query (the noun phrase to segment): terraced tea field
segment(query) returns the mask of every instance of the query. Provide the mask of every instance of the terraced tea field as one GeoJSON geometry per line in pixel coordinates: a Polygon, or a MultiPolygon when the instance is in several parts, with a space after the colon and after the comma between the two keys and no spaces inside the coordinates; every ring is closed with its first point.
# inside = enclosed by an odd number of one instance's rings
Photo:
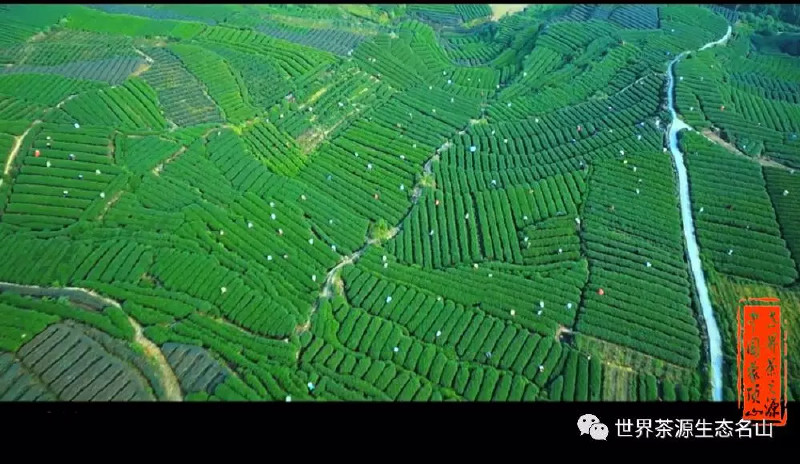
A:
{"type": "MultiPolygon", "coordinates": [[[[0,401],[671,401],[736,400],[736,311],[743,296],[779,296],[790,335],[800,327],[800,217],[795,196],[800,194],[800,57],[763,47],[762,20],[717,5],[175,5],[0,5],[0,401]]],[[[789,335],[789,397],[800,396],[800,353],[789,335]]]]}

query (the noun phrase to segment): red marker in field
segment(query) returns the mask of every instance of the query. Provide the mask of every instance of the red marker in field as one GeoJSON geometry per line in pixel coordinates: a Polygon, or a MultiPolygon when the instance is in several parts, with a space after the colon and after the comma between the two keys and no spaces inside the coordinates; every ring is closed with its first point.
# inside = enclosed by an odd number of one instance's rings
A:
{"type": "Polygon", "coordinates": [[[36,158],[40,157],[40,150],[36,149],[34,155],[36,158]]]}

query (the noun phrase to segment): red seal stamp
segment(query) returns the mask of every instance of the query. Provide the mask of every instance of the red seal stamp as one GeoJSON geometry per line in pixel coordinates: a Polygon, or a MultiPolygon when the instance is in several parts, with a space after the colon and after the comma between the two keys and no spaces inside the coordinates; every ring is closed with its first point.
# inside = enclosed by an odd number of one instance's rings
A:
{"type": "Polygon", "coordinates": [[[782,323],[780,301],[776,298],[744,298],[740,300],[737,316],[737,377],[738,403],[743,412],[743,420],[758,421],[765,421],[777,426],[786,425],[786,413],[788,381],[786,357],[787,349],[786,339],[787,334],[782,323]]]}

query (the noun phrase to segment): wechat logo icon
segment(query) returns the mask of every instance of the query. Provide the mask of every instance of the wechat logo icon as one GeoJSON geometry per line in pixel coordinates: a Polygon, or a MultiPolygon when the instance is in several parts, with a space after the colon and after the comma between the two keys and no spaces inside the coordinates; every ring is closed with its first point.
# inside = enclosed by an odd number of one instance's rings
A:
{"type": "Polygon", "coordinates": [[[585,414],[578,418],[577,426],[582,435],[589,434],[592,439],[606,441],[609,431],[607,426],[601,422],[595,415],[589,414],[585,414]]]}

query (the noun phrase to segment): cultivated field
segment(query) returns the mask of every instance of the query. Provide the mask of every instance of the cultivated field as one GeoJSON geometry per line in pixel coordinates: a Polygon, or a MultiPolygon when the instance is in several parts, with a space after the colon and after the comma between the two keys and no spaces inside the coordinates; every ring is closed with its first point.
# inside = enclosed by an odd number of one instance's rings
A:
{"type": "Polygon", "coordinates": [[[688,176],[692,223],[722,345],[724,400],[735,400],[735,311],[740,297],[778,295],[789,331],[790,396],[800,397],[800,353],[791,334],[799,328],[800,210],[800,58],[765,45],[759,24],[726,8],[689,5],[177,5],[0,5],[0,401],[342,400],[415,401],[701,401],[711,398],[709,339],[685,238],[675,162],[668,149],[667,63],[689,51],[675,66],[674,109],[688,128],[678,134],[688,176]],[[716,47],[700,48],[725,36],[730,24],[731,37],[716,47]]]}

